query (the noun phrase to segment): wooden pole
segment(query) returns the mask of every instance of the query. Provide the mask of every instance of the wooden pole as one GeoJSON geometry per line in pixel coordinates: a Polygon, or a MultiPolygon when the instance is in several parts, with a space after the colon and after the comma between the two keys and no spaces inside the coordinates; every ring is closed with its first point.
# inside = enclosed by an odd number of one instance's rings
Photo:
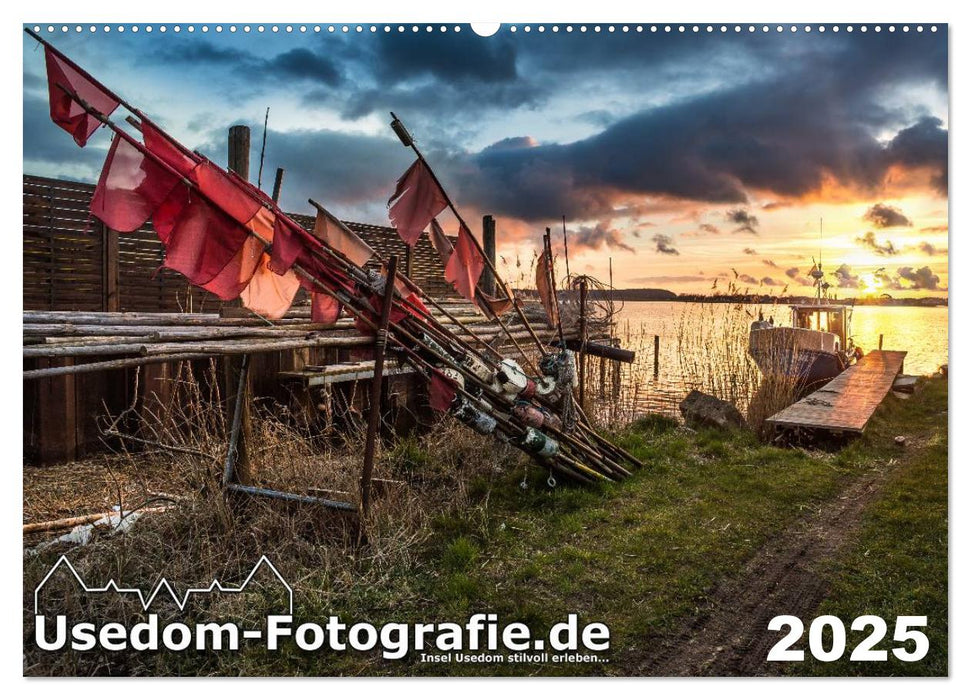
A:
{"type": "Polygon", "coordinates": [[[272,198],[275,203],[278,203],[282,188],[285,171],[283,168],[277,168],[272,193],[272,198]]]}
{"type": "Polygon", "coordinates": [[[653,375],[656,380],[659,376],[659,335],[654,335],[654,354],[653,375]]]}
{"type": "Polygon", "coordinates": [[[580,340],[581,344],[578,356],[579,368],[579,401],[581,408],[585,407],[586,352],[587,332],[586,307],[587,297],[587,281],[585,277],[581,277],[579,287],[579,309],[580,313],[579,324],[580,340]]]}
{"type": "Polygon", "coordinates": [[[564,252],[564,258],[566,270],[566,277],[567,279],[566,284],[569,289],[571,277],[569,266],[569,259],[567,235],[566,220],[565,213],[562,217],[564,252]]]}
{"type": "Polygon", "coordinates": [[[881,333],[879,336],[879,340],[878,349],[881,350],[883,349],[883,343],[884,335],[881,333]]]}
{"type": "Polygon", "coordinates": [[[366,517],[369,509],[371,493],[371,484],[376,448],[377,437],[381,416],[381,399],[383,379],[383,371],[391,309],[394,301],[395,283],[398,257],[390,256],[379,325],[375,336],[374,351],[374,368],[371,386],[368,422],[361,479],[361,491],[360,496],[362,516],[366,517]]]}
{"type": "Polygon", "coordinates": [[[227,167],[245,180],[249,181],[250,141],[250,130],[248,126],[242,125],[233,125],[229,130],[227,167]]]}
{"type": "MultiPolygon", "coordinates": [[[[226,469],[227,483],[234,481],[249,483],[252,479],[248,449],[252,431],[249,403],[249,354],[235,357],[227,357],[224,363],[227,426],[232,425],[226,469]],[[233,474],[230,474],[229,456],[233,459],[233,474]]],[[[244,180],[249,181],[250,139],[250,128],[244,125],[235,125],[229,128],[228,143],[228,169],[234,172],[244,180]]],[[[237,299],[228,304],[238,306],[241,302],[237,299]]]]}
{"type": "Polygon", "coordinates": [[[119,234],[102,224],[103,258],[103,267],[102,271],[103,281],[103,299],[102,310],[106,312],[120,312],[119,281],[119,234]]]}
{"type": "Polygon", "coordinates": [[[483,216],[482,231],[482,243],[485,255],[489,259],[490,263],[489,267],[484,271],[481,279],[481,287],[483,292],[491,296],[495,296],[496,290],[496,279],[492,271],[494,269],[496,260],[496,223],[494,218],[490,215],[483,216]]]}
{"type": "Polygon", "coordinates": [[[405,275],[409,280],[413,275],[414,249],[412,245],[406,245],[405,266],[405,275]]]}

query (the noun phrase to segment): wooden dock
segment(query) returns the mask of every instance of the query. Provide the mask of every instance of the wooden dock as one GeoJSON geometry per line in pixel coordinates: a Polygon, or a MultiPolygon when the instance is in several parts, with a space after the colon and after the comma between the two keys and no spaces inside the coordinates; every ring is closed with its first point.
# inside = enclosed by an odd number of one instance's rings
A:
{"type": "Polygon", "coordinates": [[[778,430],[804,429],[826,431],[836,433],[862,433],[875,410],[890,391],[896,378],[902,370],[906,351],[874,350],[820,389],[770,417],[766,422],[778,430]]]}

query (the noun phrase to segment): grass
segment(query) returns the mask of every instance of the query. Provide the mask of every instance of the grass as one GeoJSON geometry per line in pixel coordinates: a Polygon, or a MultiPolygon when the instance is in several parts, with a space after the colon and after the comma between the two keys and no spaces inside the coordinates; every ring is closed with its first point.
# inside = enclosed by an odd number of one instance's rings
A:
{"type": "MultiPolygon", "coordinates": [[[[703,605],[708,591],[718,580],[734,574],[764,543],[837,493],[865,469],[887,469],[891,458],[901,460],[884,497],[870,511],[859,550],[831,567],[837,581],[829,607],[851,617],[861,613],[946,615],[946,502],[946,481],[928,475],[946,471],[946,384],[938,379],[909,401],[889,398],[866,437],[838,453],[788,450],[764,445],[750,432],[691,431],[664,417],[652,416],[631,424],[617,439],[649,466],[623,483],[598,488],[546,487],[547,474],[466,431],[445,427],[420,440],[408,440],[383,454],[378,473],[405,481],[403,490],[378,505],[370,549],[354,550],[346,527],[317,513],[256,502],[228,512],[211,492],[175,511],[144,519],[127,535],[100,540],[70,555],[77,568],[97,580],[110,574],[126,584],[149,588],[163,574],[180,590],[212,580],[237,581],[262,553],[268,555],[295,589],[295,621],[323,621],[333,614],[353,623],[464,621],[473,613],[496,613],[501,622],[523,621],[538,635],[575,612],[582,623],[605,622],[612,632],[609,659],[595,664],[479,665],[423,664],[416,654],[394,662],[371,653],[300,652],[292,644],[273,654],[251,644],[238,653],[128,655],[39,654],[25,638],[25,672],[32,674],[72,673],[284,675],[448,675],[452,674],[619,675],[651,672],[641,666],[645,650],[660,643],[703,605]],[[891,438],[902,432],[914,442],[901,456],[891,438]]],[[[278,602],[279,591],[267,585],[240,599],[216,600],[189,615],[258,622],[269,600],[278,602]]],[[[51,551],[25,558],[25,582],[39,579],[60,552],[51,551]]],[[[118,618],[117,606],[93,612],[95,601],[78,599],[65,592],[63,607],[118,618]]],[[[932,650],[940,655],[942,628],[933,629],[932,650]]],[[[137,617],[139,611],[125,608],[121,617],[137,617]]],[[[938,660],[923,667],[939,672],[938,660]]]]}
{"type": "Polygon", "coordinates": [[[833,590],[819,608],[819,614],[837,615],[847,625],[847,649],[853,649],[871,631],[855,632],[849,629],[850,621],[862,614],[878,615],[888,622],[889,630],[886,638],[875,648],[886,650],[899,645],[892,642],[895,618],[905,615],[923,615],[928,617],[927,635],[930,643],[928,655],[921,662],[907,663],[888,653],[888,663],[851,662],[848,655],[833,663],[810,662],[804,672],[816,675],[892,675],[947,676],[948,640],[948,435],[946,417],[946,383],[937,379],[925,384],[921,396],[902,407],[900,418],[910,442],[903,457],[883,453],[889,459],[899,459],[901,463],[891,475],[881,493],[865,512],[862,532],[857,542],[844,557],[829,563],[826,571],[833,579],[833,590]]]}

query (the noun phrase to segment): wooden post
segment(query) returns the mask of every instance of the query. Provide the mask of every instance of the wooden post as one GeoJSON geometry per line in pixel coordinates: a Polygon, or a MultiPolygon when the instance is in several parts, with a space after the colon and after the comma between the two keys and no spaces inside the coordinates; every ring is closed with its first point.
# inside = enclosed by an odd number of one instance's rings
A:
{"type": "Polygon", "coordinates": [[[248,126],[241,125],[230,126],[228,144],[228,168],[237,174],[245,180],[249,181],[250,139],[250,130],[248,126]]]}
{"type": "Polygon", "coordinates": [[[283,180],[285,172],[284,168],[277,168],[272,193],[272,199],[274,203],[278,203],[281,192],[283,180]]]}
{"type": "MultiPolygon", "coordinates": [[[[249,407],[249,356],[227,356],[224,361],[225,410],[227,418],[226,425],[231,427],[229,452],[233,459],[232,473],[227,469],[230,482],[236,482],[245,484],[252,483],[253,478],[248,452],[248,447],[252,431],[249,407]]],[[[245,180],[249,181],[250,137],[250,128],[244,125],[236,125],[229,128],[228,145],[228,168],[245,180]]],[[[226,305],[238,306],[240,301],[236,300],[226,305]]]]}
{"type": "Polygon", "coordinates": [[[879,336],[879,340],[878,349],[881,350],[883,349],[883,343],[884,335],[881,333],[879,336]]]}
{"type": "Polygon", "coordinates": [[[373,378],[371,383],[369,413],[361,480],[361,490],[360,497],[362,518],[367,516],[370,503],[371,480],[373,471],[377,437],[381,418],[381,402],[383,378],[383,370],[391,308],[393,304],[398,257],[392,254],[389,259],[379,326],[375,337],[373,378]]]}
{"type": "Polygon", "coordinates": [[[411,278],[413,274],[414,246],[406,244],[405,267],[405,273],[406,277],[411,278]]]}
{"type": "Polygon", "coordinates": [[[120,311],[119,284],[119,240],[117,232],[111,230],[102,223],[103,262],[102,273],[103,311],[114,312],[120,311]]]}
{"type": "Polygon", "coordinates": [[[586,278],[581,278],[579,286],[579,310],[580,316],[579,320],[580,350],[578,355],[579,371],[579,402],[582,409],[585,409],[586,350],[587,334],[586,308],[587,296],[587,282],[586,278]]]}
{"type": "Polygon", "coordinates": [[[653,375],[656,380],[659,376],[659,335],[654,335],[654,356],[653,375]]]}
{"type": "MultiPolygon", "coordinates": [[[[495,267],[496,257],[496,234],[495,219],[490,215],[484,215],[483,220],[482,248],[486,256],[492,264],[491,267],[495,267]]],[[[481,288],[483,292],[491,296],[495,296],[496,292],[496,280],[489,266],[482,273],[481,282],[481,288]]]]}
{"type": "MultiPolygon", "coordinates": [[[[69,375],[42,379],[38,384],[38,415],[36,428],[38,455],[41,465],[75,460],[77,456],[77,421],[76,410],[75,377],[69,375]]],[[[71,358],[39,360],[38,367],[50,366],[73,365],[75,361],[71,358]]]]}

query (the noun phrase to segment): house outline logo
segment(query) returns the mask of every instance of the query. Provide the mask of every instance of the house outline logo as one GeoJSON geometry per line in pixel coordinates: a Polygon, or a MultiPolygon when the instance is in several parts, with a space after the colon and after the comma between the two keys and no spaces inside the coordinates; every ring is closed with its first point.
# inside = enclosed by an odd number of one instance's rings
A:
{"type": "Polygon", "coordinates": [[[263,565],[268,567],[277,580],[281,582],[287,591],[288,603],[288,615],[293,615],[293,589],[269,559],[263,554],[240,586],[226,586],[215,577],[207,587],[186,589],[181,599],[164,576],[147,595],[139,588],[130,588],[120,587],[112,577],[103,587],[90,586],[77,571],[65,555],[62,555],[34,590],[34,615],[40,615],[39,608],[40,593],[51,577],[64,565],[86,593],[107,593],[113,591],[119,594],[137,596],[143,609],[147,611],[162,590],[166,590],[180,611],[184,611],[190,596],[211,593],[215,591],[228,594],[236,594],[244,592],[263,565]]]}

